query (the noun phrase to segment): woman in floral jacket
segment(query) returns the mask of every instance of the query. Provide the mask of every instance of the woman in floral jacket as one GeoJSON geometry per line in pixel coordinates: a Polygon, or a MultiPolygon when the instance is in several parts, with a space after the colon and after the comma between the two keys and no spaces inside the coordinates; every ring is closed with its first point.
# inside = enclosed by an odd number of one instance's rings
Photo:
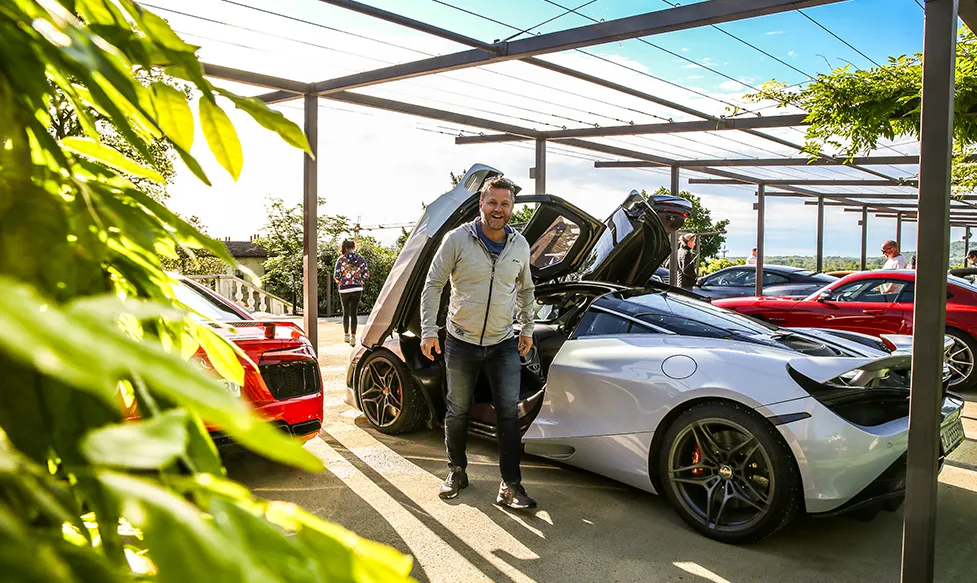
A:
{"type": "Polygon", "coordinates": [[[357,317],[358,306],[364,287],[365,280],[369,278],[369,269],[366,260],[360,255],[355,252],[355,243],[351,240],[345,240],[342,244],[342,254],[337,261],[334,270],[334,278],[339,288],[343,312],[343,320],[345,339],[351,346],[355,346],[356,339],[357,317]]]}

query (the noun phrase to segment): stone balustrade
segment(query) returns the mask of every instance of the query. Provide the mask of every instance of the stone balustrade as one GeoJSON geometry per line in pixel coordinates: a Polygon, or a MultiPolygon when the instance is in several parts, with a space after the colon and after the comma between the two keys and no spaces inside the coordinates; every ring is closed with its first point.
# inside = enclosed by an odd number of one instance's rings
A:
{"type": "Polygon", "coordinates": [[[215,274],[213,275],[199,275],[187,277],[205,286],[238,305],[251,312],[262,313],[273,315],[288,315],[292,313],[293,307],[291,303],[260,288],[238,277],[228,274],[215,274]]]}

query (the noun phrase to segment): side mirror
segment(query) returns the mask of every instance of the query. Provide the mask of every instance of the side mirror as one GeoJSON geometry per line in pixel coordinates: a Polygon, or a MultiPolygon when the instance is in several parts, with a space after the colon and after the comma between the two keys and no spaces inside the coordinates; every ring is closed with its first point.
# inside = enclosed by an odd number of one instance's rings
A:
{"type": "Polygon", "coordinates": [[[705,277],[699,277],[698,279],[697,277],[696,283],[695,285],[700,287],[703,286],[705,281],[705,277]]]}
{"type": "Polygon", "coordinates": [[[831,301],[833,299],[833,295],[829,292],[827,291],[823,291],[825,292],[822,292],[818,295],[817,300],[819,302],[831,301]]]}

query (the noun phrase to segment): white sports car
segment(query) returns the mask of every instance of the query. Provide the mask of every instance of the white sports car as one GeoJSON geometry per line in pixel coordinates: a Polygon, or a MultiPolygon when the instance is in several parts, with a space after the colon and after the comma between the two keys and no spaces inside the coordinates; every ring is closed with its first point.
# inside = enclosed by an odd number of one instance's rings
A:
{"type": "MultiPolygon", "coordinates": [[[[524,361],[520,404],[525,452],[577,466],[653,493],[663,493],[686,522],[709,538],[735,543],[760,539],[786,525],[797,514],[874,513],[898,508],[904,496],[907,441],[910,358],[903,338],[879,339],[841,331],[781,329],[714,306],[684,291],[648,281],[670,252],[669,234],[681,227],[690,209],[683,199],[632,193],[604,224],[554,196],[517,196],[516,203],[538,205],[523,233],[529,241],[538,302],[534,349],[524,361]]],[[[397,433],[441,425],[444,414],[445,376],[440,358],[434,363],[421,356],[419,299],[431,259],[446,232],[477,216],[477,194],[484,181],[500,172],[477,164],[458,185],[426,208],[390,273],[348,367],[348,399],[380,432],[397,433]]],[[[945,393],[941,434],[944,456],[962,442],[961,399],[945,393]]],[[[471,431],[494,437],[495,419],[487,386],[479,387],[471,417],[471,431]]]]}

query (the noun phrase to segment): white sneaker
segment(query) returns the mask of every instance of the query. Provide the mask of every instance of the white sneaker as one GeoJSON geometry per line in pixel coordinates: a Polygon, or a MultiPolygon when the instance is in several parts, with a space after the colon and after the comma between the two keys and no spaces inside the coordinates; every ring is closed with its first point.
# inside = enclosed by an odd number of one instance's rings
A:
{"type": "Polygon", "coordinates": [[[348,342],[350,346],[354,346],[355,348],[356,343],[356,339],[355,335],[351,335],[348,342]]]}
{"type": "Polygon", "coordinates": [[[345,343],[349,343],[350,341],[350,334],[346,333],[344,336],[344,341],[345,343]]]}

